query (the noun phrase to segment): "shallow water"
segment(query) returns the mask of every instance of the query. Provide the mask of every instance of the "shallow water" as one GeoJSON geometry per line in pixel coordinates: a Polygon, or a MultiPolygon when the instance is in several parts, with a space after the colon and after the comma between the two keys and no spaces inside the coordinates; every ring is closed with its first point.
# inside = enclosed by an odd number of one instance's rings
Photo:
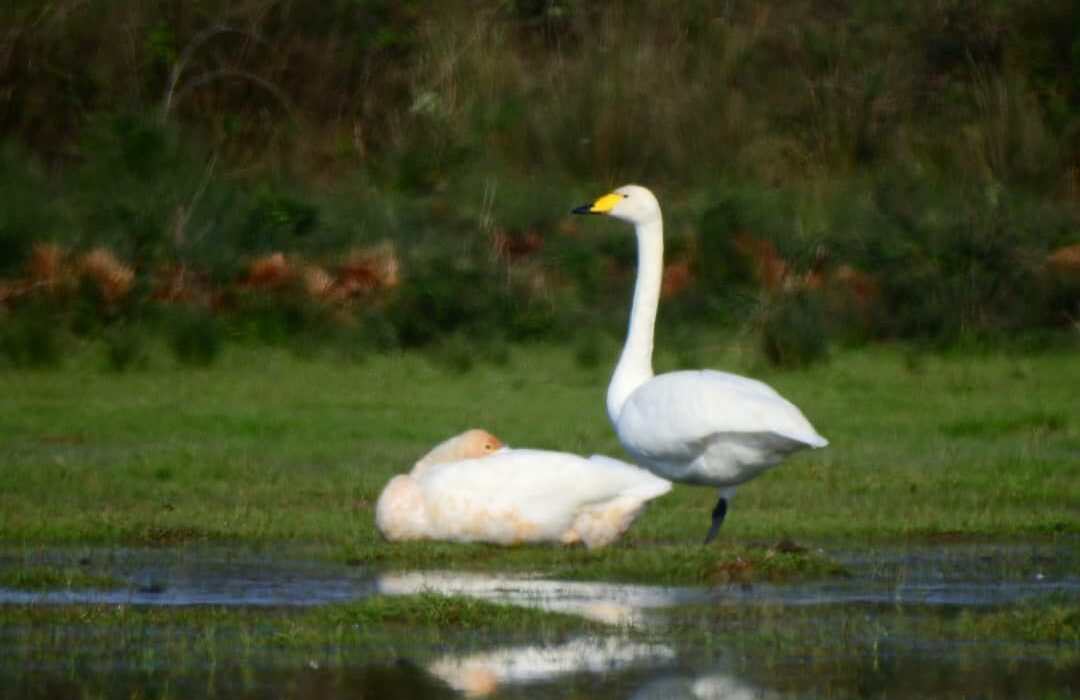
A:
{"type": "Polygon", "coordinates": [[[1079,649],[1075,640],[1030,643],[995,637],[957,638],[940,632],[956,616],[1026,608],[1050,601],[1075,607],[1080,597],[1080,570],[1077,542],[973,543],[825,551],[849,570],[850,576],[796,585],[728,585],[705,589],[564,581],[486,573],[385,571],[306,561],[258,551],[217,548],[62,550],[0,553],[0,568],[36,564],[76,567],[120,577],[131,585],[112,591],[19,591],[0,588],[0,605],[234,606],[268,611],[384,596],[437,592],[558,611],[618,625],[611,632],[544,641],[485,638],[452,629],[401,641],[283,648],[259,636],[237,639],[198,628],[179,638],[155,629],[100,629],[74,624],[53,630],[0,629],[0,690],[17,697],[111,696],[228,697],[431,697],[462,692],[512,697],[681,698],[820,697],[1040,697],[1069,696],[1077,687],[1079,649]]]}

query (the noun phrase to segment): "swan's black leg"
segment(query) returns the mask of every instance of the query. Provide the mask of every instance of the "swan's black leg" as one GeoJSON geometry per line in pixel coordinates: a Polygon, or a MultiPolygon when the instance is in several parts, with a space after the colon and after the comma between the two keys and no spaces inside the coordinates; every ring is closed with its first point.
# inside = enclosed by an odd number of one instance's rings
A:
{"type": "Polygon", "coordinates": [[[704,544],[708,544],[716,537],[725,518],[727,510],[727,498],[721,495],[712,513],[712,524],[705,540],[704,544]]]}

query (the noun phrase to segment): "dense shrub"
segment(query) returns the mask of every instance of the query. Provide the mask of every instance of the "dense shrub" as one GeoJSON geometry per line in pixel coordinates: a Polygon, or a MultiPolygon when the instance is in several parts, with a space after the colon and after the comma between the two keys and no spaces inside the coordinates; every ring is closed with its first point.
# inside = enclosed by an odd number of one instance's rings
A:
{"type": "Polygon", "coordinates": [[[827,357],[828,347],[827,331],[819,297],[813,293],[799,292],[800,293],[771,295],[763,301],[760,317],[760,339],[764,356],[773,365],[786,368],[806,367],[827,357]]]}
{"type": "MultiPolygon", "coordinates": [[[[550,336],[568,342],[587,366],[623,331],[635,264],[634,240],[619,223],[571,222],[567,209],[613,184],[637,180],[656,189],[665,205],[668,262],[682,265],[683,284],[664,298],[660,322],[668,335],[709,324],[754,325],[771,360],[796,365],[822,357],[826,344],[897,336],[947,344],[971,337],[993,339],[1075,324],[1077,289],[1071,278],[1047,274],[1047,254],[1078,239],[1080,154],[1080,20],[1069,2],[994,3],[983,0],[748,3],[452,2],[205,3],[120,0],[72,5],[10,2],[0,12],[11,39],[0,75],[0,303],[11,328],[22,328],[13,311],[39,298],[59,309],[60,329],[94,337],[118,324],[143,325],[160,303],[188,320],[167,326],[179,355],[212,359],[223,335],[287,345],[306,353],[325,345],[358,359],[371,350],[424,346],[449,357],[478,344],[497,359],[506,343],[550,336]],[[273,291],[243,284],[252,258],[279,252],[332,270],[350,250],[387,241],[402,258],[401,284],[364,298],[315,296],[300,283],[273,291]],[[25,271],[35,243],[60,244],[78,257],[100,247],[135,272],[131,290],[111,297],[72,263],[60,288],[45,290],[25,271]],[[179,271],[184,283],[163,291],[163,279],[179,271]],[[752,255],[771,257],[768,275],[752,255]]],[[[26,328],[8,333],[10,348],[34,345],[26,328]]],[[[128,343],[115,337],[115,365],[128,366],[128,343]]]]}
{"type": "Polygon", "coordinates": [[[224,332],[219,321],[206,310],[194,309],[183,309],[174,311],[170,320],[172,339],[172,350],[177,360],[183,365],[197,367],[205,367],[211,365],[217,358],[221,352],[224,340],[224,332]]]}
{"type": "Polygon", "coordinates": [[[109,370],[116,372],[123,372],[146,364],[149,360],[149,354],[143,329],[126,323],[118,323],[108,328],[103,334],[104,349],[106,366],[109,370]]]}
{"type": "Polygon", "coordinates": [[[5,358],[16,367],[25,368],[34,368],[54,366],[61,361],[64,341],[58,315],[49,305],[40,302],[25,305],[12,314],[0,316],[0,350],[5,358]]]}

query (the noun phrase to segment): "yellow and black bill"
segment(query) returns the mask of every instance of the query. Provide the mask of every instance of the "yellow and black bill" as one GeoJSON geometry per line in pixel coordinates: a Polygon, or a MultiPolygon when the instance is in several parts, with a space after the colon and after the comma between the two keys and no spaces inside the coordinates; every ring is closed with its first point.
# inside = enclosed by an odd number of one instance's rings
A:
{"type": "Polygon", "coordinates": [[[578,214],[607,214],[620,201],[626,196],[613,192],[604,195],[591,203],[579,206],[573,209],[571,213],[578,214]]]}

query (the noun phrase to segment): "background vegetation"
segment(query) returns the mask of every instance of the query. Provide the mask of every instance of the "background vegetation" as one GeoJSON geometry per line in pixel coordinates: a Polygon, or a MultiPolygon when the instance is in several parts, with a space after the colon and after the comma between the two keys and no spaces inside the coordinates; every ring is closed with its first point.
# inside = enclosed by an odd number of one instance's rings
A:
{"type": "Polygon", "coordinates": [[[947,344],[1009,339],[1040,347],[1052,336],[1074,338],[1080,294],[1080,11],[1075,3],[1046,0],[1017,3],[978,0],[803,2],[680,0],[666,3],[508,0],[497,2],[298,1],[45,3],[14,0],[0,11],[0,345],[6,360],[19,366],[58,361],[70,337],[104,339],[114,368],[138,365],[148,333],[168,337],[179,359],[196,365],[213,361],[225,338],[295,345],[330,343],[360,354],[395,347],[435,347],[453,366],[468,368],[482,339],[487,356],[504,356],[506,341],[572,337],[586,365],[622,330],[633,263],[633,240],[615,226],[582,226],[565,215],[570,207],[617,184],[637,180],[659,191],[668,224],[668,286],[662,319],[673,336],[708,326],[743,326],[777,365],[800,365],[824,356],[831,344],[900,337],[947,344]]]}

